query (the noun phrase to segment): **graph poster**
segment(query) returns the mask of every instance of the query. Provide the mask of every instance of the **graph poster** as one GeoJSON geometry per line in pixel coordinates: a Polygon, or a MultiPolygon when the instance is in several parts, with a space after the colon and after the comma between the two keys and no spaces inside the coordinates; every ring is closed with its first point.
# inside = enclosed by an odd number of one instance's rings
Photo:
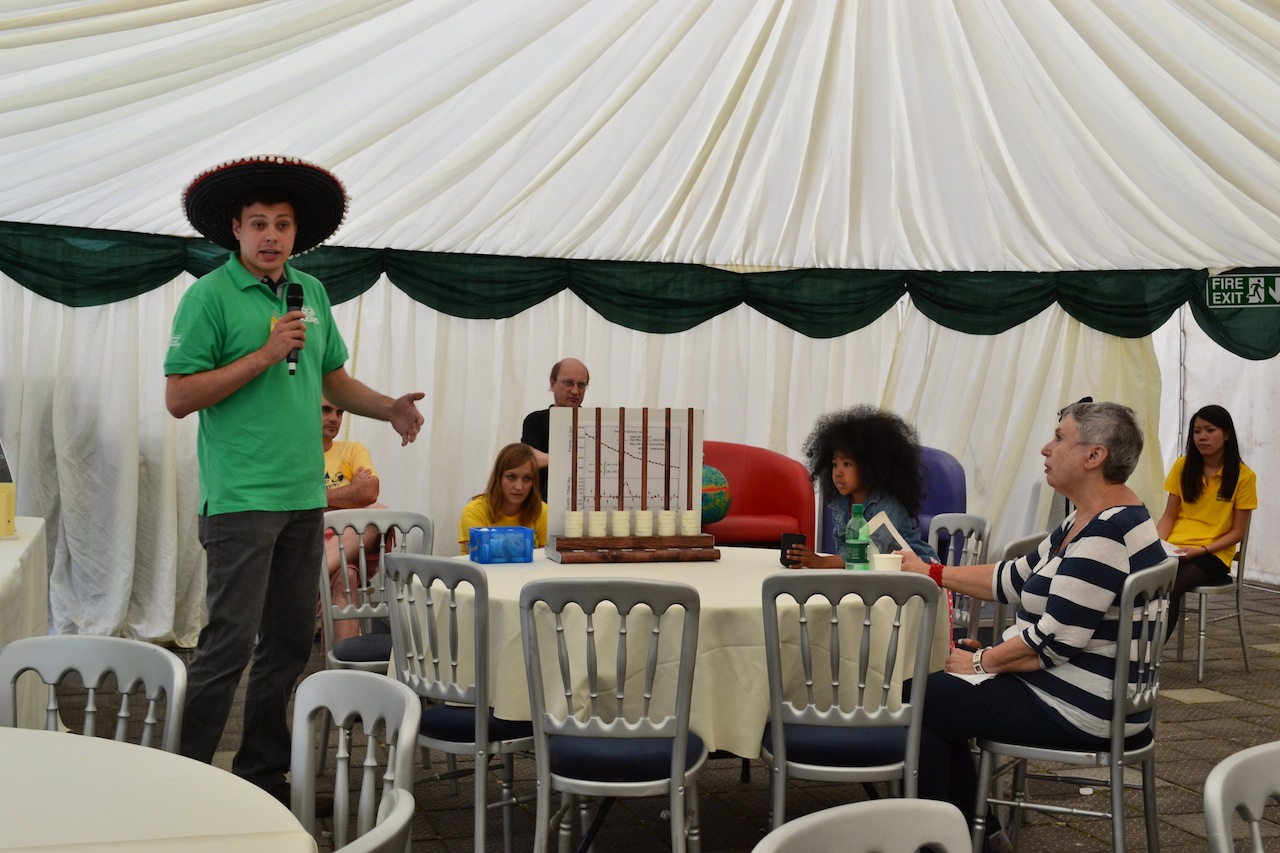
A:
{"type": "Polygon", "coordinates": [[[589,408],[551,407],[550,416],[548,483],[548,533],[563,535],[564,510],[673,509],[701,508],[702,439],[703,410],[686,408],[589,408]]]}

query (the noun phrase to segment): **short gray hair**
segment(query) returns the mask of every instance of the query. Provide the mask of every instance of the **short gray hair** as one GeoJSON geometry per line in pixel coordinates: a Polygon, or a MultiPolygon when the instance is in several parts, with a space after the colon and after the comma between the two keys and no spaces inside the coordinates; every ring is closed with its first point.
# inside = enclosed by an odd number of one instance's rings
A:
{"type": "Polygon", "coordinates": [[[1124,484],[1135,469],[1144,445],[1142,433],[1132,409],[1116,403],[1106,402],[1080,402],[1065,407],[1059,414],[1059,420],[1068,415],[1072,416],[1077,425],[1080,444],[1100,445],[1107,449],[1108,455],[1101,472],[1108,482],[1124,484]]]}

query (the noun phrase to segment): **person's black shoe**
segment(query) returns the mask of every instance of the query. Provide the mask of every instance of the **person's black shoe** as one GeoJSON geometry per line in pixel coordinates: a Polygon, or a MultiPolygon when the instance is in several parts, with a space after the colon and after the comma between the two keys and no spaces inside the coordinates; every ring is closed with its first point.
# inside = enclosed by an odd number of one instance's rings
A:
{"type": "MultiPolygon", "coordinates": [[[[314,797],[315,817],[329,817],[333,816],[334,802],[332,795],[317,793],[314,797]]],[[[275,798],[284,804],[288,808],[292,809],[291,798],[291,787],[289,782],[282,782],[271,792],[275,798]]]]}

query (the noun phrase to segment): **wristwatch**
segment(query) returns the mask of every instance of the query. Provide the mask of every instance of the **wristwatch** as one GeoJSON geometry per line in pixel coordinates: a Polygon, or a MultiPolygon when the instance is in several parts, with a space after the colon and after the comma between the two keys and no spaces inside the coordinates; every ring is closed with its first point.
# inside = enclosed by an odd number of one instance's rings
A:
{"type": "Polygon", "coordinates": [[[987,674],[982,665],[982,655],[991,647],[985,647],[974,652],[973,657],[973,666],[976,674],[987,674]]]}

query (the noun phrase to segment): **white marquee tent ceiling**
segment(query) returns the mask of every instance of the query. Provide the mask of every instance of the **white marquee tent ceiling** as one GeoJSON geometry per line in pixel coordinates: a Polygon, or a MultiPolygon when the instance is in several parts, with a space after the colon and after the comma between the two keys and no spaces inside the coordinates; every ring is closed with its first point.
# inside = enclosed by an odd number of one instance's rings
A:
{"type": "Polygon", "coordinates": [[[756,0],[388,2],[191,0],[113,3],[0,3],[0,220],[192,235],[178,209],[178,191],[203,167],[246,153],[289,153],[321,162],[345,179],[353,199],[336,244],[477,253],[772,266],[957,270],[1031,270],[1266,266],[1280,255],[1280,12],[1263,0],[984,0],[756,0]]]}

